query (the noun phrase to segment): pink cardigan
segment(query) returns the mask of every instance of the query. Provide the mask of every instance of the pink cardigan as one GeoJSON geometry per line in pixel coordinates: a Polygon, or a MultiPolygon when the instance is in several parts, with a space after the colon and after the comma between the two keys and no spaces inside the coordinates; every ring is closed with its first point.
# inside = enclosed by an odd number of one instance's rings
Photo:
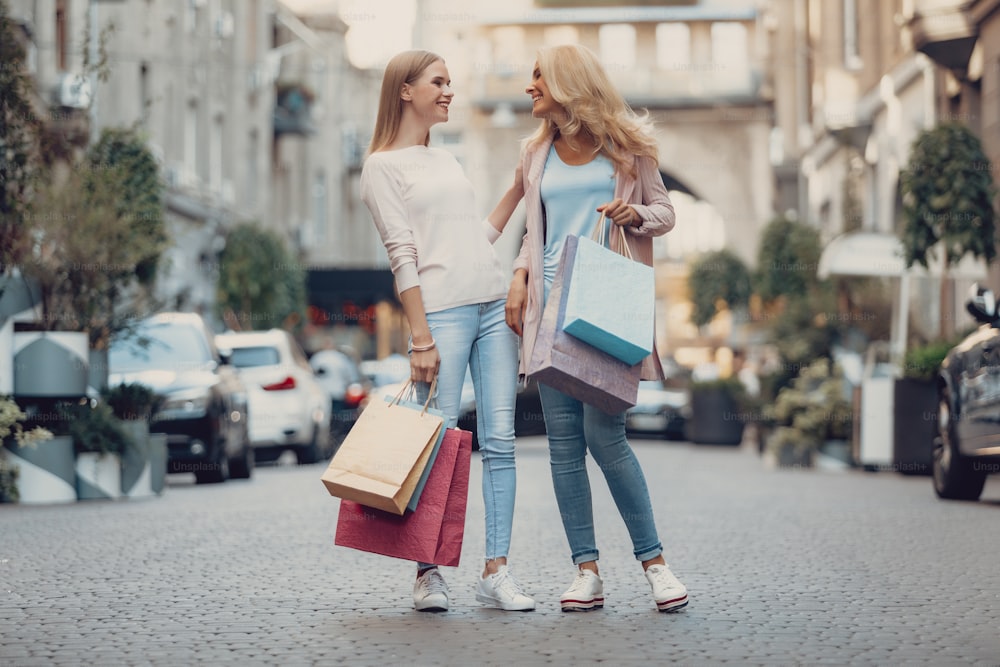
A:
{"type": "MultiPolygon", "coordinates": [[[[526,269],[528,274],[527,301],[524,317],[519,372],[519,378],[524,379],[541,320],[544,289],[543,264],[544,222],[540,188],[543,170],[553,139],[548,139],[523,151],[519,167],[522,171],[525,191],[526,229],[519,254],[513,265],[513,270],[526,269]]],[[[615,196],[633,207],[643,221],[641,227],[626,227],[628,243],[634,259],[652,266],[652,237],[664,234],[675,226],[675,213],[655,161],[650,158],[635,158],[636,178],[620,173],[616,175],[615,196]]],[[[643,362],[641,377],[645,379],[662,379],[664,375],[654,341],[654,350],[643,362]]],[[[611,248],[617,251],[618,235],[612,235],[611,248]]],[[[595,223],[600,215],[595,211],[595,223]]]]}

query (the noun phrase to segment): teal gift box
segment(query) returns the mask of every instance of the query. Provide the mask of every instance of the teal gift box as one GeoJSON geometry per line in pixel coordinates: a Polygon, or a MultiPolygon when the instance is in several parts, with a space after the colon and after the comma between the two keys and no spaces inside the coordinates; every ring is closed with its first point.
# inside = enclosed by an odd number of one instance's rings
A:
{"type": "Polygon", "coordinates": [[[653,268],[619,254],[588,238],[581,237],[578,241],[577,251],[571,275],[563,330],[574,337],[630,365],[638,363],[651,353],[653,348],[655,304],[655,281],[653,268]]]}

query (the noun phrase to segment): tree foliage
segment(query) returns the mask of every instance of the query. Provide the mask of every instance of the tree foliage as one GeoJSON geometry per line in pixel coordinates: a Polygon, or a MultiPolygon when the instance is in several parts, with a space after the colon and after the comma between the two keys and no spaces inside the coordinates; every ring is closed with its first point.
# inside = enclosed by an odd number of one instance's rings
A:
{"type": "Polygon", "coordinates": [[[900,235],[905,249],[907,265],[919,264],[927,268],[930,259],[935,259],[939,245],[943,248],[945,268],[957,263],[967,254],[990,261],[996,256],[995,199],[996,194],[990,163],[982,148],[980,141],[970,129],[960,123],[947,123],[921,133],[913,143],[908,166],[901,174],[904,222],[900,235]]]}
{"type": "Polygon", "coordinates": [[[7,273],[21,261],[30,244],[26,222],[27,204],[33,183],[37,177],[38,163],[38,130],[39,121],[31,102],[31,83],[25,72],[25,53],[17,34],[18,27],[11,20],[7,1],[0,0],[0,274],[7,273]]]}
{"type": "Polygon", "coordinates": [[[228,234],[225,247],[220,256],[220,271],[218,287],[218,304],[222,317],[232,328],[247,329],[264,329],[283,326],[301,321],[305,310],[305,276],[304,271],[278,234],[273,231],[262,229],[252,222],[235,226],[228,234]]]}
{"type": "Polygon", "coordinates": [[[161,251],[168,240],[163,217],[163,189],[156,160],[142,139],[130,128],[105,129],[97,143],[90,148],[87,154],[87,164],[90,169],[99,171],[107,169],[115,170],[121,177],[122,196],[117,207],[118,218],[127,224],[129,234],[143,242],[138,246],[150,250],[150,255],[138,258],[136,262],[136,276],[141,284],[148,285],[153,282],[161,251]]]}
{"type": "Polygon", "coordinates": [[[772,301],[782,296],[791,297],[806,296],[819,281],[817,275],[818,264],[822,249],[818,232],[808,225],[783,218],[775,218],[764,229],[759,247],[755,290],[764,301],[772,301]]]}
{"type": "Polygon", "coordinates": [[[730,251],[724,249],[703,255],[692,266],[688,282],[693,307],[691,319],[695,325],[702,326],[709,323],[716,314],[719,300],[723,301],[732,309],[747,307],[751,291],[751,280],[749,270],[741,259],[730,251]]]}
{"type": "Polygon", "coordinates": [[[71,168],[64,179],[51,181],[41,186],[29,217],[34,241],[31,262],[26,262],[23,269],[25,274],[38,282],[42,296],[41,327],[50,330],[89,330],[92,347],[102,350],[116,333],[131,326],[144,309],[149,293],[139,284],[137,270],[140,263],[158,257],[164,246],[164,238],[153,235],[128,212],[128,205],[123,203],[132,192],[129,185],[131,176],[124,167],[96,168],[85,162],[71,168]]]}

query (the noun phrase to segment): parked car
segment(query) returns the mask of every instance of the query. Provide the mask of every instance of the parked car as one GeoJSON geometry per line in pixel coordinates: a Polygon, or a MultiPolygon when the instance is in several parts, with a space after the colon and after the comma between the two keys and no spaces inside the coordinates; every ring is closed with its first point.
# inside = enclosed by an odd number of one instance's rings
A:
{"type": "Polygon", "coordinates": [[[287,448],[294,451],[300,464],[309,464],[327,459],[333,454],[330,431],[331,399],[319,382],[302,349],[289,332],[279,329],[266,331],[236,332],[216,335],[216,344],[220,349],[229,353],[232,365],[238,370],[247,388],[249,412],[248,425],[249,435],[257,460],[274,460],[287,448]]]}
{"type": "Polygon", "coordinates": [[[150,432],[165,433],[168,439],[168,472],[193,472],[198,483],[222,482],[230,477],[247,479],[251,476],[255,461],[247,430],[247,390],[236,371],[217,350],[212,334],[198,314],[169,312],[155,315],[139,323],[134,336],[113,342],[109,352],[109,382],[113,384],[138,382],[150,387],[161,397],[160,407],[150,420],[150,432]]]}
{"type": "Polygon", "coordinates": [[[974,284],[966,305],[967,309],[982,325],[950,350],[940,367],[939,381],[938,435],[935,439],[932,458],[933,485],[938,497],[946,499],[979,500],[988,474],[1000,472],[1000,342],[1000,317],[996,295],[991,291],[974,284]]]}
{"type": "Polygon", "coordinates": [[[394,353],[377,360],[370,359],[362,361],[360,365],[361,371],[371,382],[373,388],[404,382],[409,377],[410,371],[409,358],[399,353],[394,353]]]}
{"type": "Polygon", "coordinates": [[[671,388],[665,383],[658,380],[641,380],[639,386],[636,405],[626,411],[626,432],[636,434],[652,434],[671,440],[685,440],[685,430],[690,412],[690,396],[687,388],[671,388]]]}
{"type": "Polygon", "coordinates": [[[368,397],[372,386],[371,382],[361,371],[359,362],[346,352],[335,349],[326,349],[317,352],[310,357],[309,362],[320,385],[330,398],[330,432],[335,446],[340,443],[356,421],[368,397]]]}

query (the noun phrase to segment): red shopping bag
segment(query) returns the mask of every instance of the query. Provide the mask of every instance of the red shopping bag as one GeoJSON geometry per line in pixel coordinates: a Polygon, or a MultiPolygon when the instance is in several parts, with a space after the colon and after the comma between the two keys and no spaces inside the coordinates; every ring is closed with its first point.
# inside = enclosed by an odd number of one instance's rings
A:
{"type": "Polygon", "coordinates": [[[408,560],[450,566],[459,565],[463,539],[468,492],[472,439],[471,432],[458,429],[447,429],[416,509],[401,516],[361,505],[349,500],[341,500],[335,539],[336,545],[408,560]]]}

